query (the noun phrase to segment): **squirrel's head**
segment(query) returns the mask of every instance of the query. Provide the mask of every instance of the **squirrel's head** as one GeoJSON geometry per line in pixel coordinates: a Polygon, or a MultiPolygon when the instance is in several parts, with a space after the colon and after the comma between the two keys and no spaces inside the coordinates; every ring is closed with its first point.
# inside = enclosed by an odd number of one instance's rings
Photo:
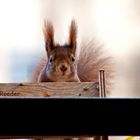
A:
{"type": "Polygon", "coordinates": [[[74,20],[73,19],[70,26],[69,37],[69,41],[67,44],[63,45],[55,44],[54,41],[54,30],[53,25],[49,22],[45,22],[44,26],[44,30],[45,46],[47,54],[48,60],[47,65],[46,63],[45,75],[47,80],[48,78],[48,81],[63,82],[71,81],[71,82],[75,81],[79,81],[77,74],[77,67],[76,52],[77,42],[76,44],[77,30],[76,24],[74,20]]]}

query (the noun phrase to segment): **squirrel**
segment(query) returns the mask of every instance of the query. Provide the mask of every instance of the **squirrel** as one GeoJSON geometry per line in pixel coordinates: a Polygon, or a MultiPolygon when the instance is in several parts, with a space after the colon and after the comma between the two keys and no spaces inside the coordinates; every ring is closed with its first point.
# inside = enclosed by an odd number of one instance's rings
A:
{"type": "MultiPolygon", "coordinates": [[[[80,46],[81,49],[78,57],[76,54],[77,46],[77,25],[74,19],[73,19],[70,26],[69,31],[69,36],[68,43],[64,44],[65,45],[56,44],[54,40],[54,29],[52,23],[48,21],[48,23],[44,22],[44,26],[43,30],[45,43],[46,57],[42,59],[33,75],[33,77],[32,81],[35,82],[98,82],[99,80],[99,70],[103,69],[105,71],[106,75],[106,92],[109,93],[111,89],[113,74],[114,73],[113,68],[112,57],[108,56],[104,56],[104,53],[102,52],[102,48],[98,46],[96,46],[96,43],[92,40],[87,42],[83,42],[80,46]]],[[[94,138],[87,137],[82,139],[85,140],[90,140],[94,138]]],[[[68,140],[75,140],[72,138],[68,138],[68,140]]],[[[98,139],[100,138],[96,137],[93,139],[98,139]]],[[[83,140],[79,138],[78,138],[78,140],[83,140]]]]}
{"type": "Polygon", "coordinates": [[[46,22],[44,22],[44,26],[43,31],[45,43],[45,48],[47,56],[41,60],[40,64],[38,65],[32,80],[34,82],[98,82],[99,80],[99,70],[102,69],[105,71],[107,92],[110,91],[110,85],[113,76],[112,75],[113,71],[112,66],[112,57],[108,56],[103,56],[103,53],[101,47],[96,46],[95,42],[92,40],[88,42],[82,43],[80,47],[81,48],[79,56],[77,57],[76,53],[77,47],[77,25],[75,20],[73,19],[71,22],[69,29],[69,34],[68,43],[64,44],[65,45],[56,44],[54,40],[54,29],[52,24],[50,21],[46,22]]]}

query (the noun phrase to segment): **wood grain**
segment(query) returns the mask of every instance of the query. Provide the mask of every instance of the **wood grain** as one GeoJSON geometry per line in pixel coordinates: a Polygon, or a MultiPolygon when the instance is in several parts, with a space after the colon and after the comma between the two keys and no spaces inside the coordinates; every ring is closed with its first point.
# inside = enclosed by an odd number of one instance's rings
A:
{"type": "Polygon", "coordinates": [[[42,83],[6,83],[0,84],[0,97],[21,97],[58,97],[64,98],[71,97],[99,97],[99,87],[98,83],[88,82],[83,82],[79,83],[75,82],[44,82],[42,83]]]}

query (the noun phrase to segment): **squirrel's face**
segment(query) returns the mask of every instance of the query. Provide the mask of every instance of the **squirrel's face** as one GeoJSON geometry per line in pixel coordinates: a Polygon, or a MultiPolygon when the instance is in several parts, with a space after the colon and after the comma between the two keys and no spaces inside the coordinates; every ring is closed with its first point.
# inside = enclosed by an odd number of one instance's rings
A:
{"type": "Polygon", "coordinates": [[[69,43],[68,41],[67,45],[62,46],[58,45],[55,45],[54,40],[54,30],[52,25],[49,21],[46,25],[46,22],[44,28],[45,46],[48,58],[48,62],[46,66],[46,79],[48,79],[51,81],[60,81],[64,82],[69,81],[79,81],[77,74],[77,70],[75,57],[76,49],[77,44],[76,41],[77,30],[75,21],[73,20],[71,23],[69,34],[69,43]]]}
{"type": "Polygon", "coordinates": [[[76,59],[73,53],[72,53],[70,48],[68,48],[70,47],[66,45],[64,46],[59,46],[55,47],[55,49],[51,52],[49,56],[48,61],[46,68],[46,73],[47,77],[53,81],[65,81],[70,80],[71,77],[77,72],[77,68],[76,59]]]}

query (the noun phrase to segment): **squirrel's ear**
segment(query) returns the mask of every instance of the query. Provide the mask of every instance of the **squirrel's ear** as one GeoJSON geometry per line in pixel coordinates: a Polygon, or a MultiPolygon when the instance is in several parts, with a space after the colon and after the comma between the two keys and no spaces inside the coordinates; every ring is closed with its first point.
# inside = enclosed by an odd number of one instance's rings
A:
{"type": "Polygon", "coordinates": [[[77,43],[76,41],[77,35],[77,24],[76,26],[75,20],[72,20],[71,22],[69,36],[69,42],[70,48],[71,48],[74,55],[75,55],[77,43]]]}
{"type": "Polygon", "coordinates": [[[43,30],[45,42],[45,46],[48,56],[50,52],[55,48],[54,45],[54,31],[53,26],[51,22],[47,21],[47,24],[46,21],[44,21],[44,26],[43,30]]]}

